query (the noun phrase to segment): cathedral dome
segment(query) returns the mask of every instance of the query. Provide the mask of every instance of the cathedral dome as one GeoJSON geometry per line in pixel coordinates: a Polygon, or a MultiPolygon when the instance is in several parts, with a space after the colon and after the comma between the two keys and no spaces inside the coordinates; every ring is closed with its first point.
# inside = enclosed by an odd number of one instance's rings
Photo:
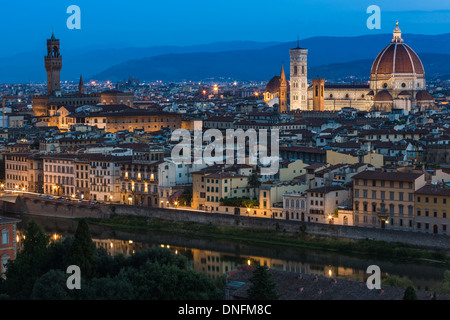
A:
{"type": "Polygon", "coordinates": [[[266,92],[278,92],[280,87],[281,81],[281,77],[279,76],[274,76],[268,83],[266,87],[266,92]]]}
{"type": "Polygon", "coordinates": [[[378,75],[403,74],[409,74],[424,75],[424,69],[421,61],[416,53],[407,45],[403,41],[400,30],[397,24],[393,34],[393,38],[390,44],[383,49],[378,55],[374,61],[371,70],[371,77],[374,77],[378,75]]]}
{"type": "Polygon", "coordinates": [[[416,95],[416,99],[419,101],[433,101],[434,99],[432,95],[430,93],[425,90],[420,90],[416,95]]]}
{"type": "Polygon", "coordinates": [[[379,92],[375,95],[374,100],[376,102],[381,102],[392,101],[393,99],[391,95],[388,91],[384,90],[379,92]]]}

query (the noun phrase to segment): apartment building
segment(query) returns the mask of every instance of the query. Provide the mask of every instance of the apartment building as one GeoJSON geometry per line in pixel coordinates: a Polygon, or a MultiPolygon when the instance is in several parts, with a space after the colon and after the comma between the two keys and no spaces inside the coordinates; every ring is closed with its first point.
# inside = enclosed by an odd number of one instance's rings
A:
{"type": "Polygon", "coordinates": [[[90,200],[90,177],[89,170],[90,172],[89,158],[79,158],[75,160],[75,198],[85,200],[90,200]]]}
{"type": "Polygon", "coordinates": [[[7,190],[22,191],[41,193],[43,192],[43,161],[39,154],[19,153],[8,153],[4,155],[5,163],[5,182],[3,188],[7,190]]]}
{"type": "Polygon", "coordinates": [[[450,220],[449,216],[450,212],[450,187],[442,183],[440,184],[430,184],[426,185],[414,192],[415,226],[414,224],[414,229],[418,231],[439,234],[448,234],[450,220]]]}
{"type": "Polygon", "coordinates": [[[293,220],[306,221],[307,213],[307,192],[291,192],[293,193],[283,195],[283,211],[285,212],[286,216],[293,220]]]}
{"type": "Polygon", "coordinates": [[[121,164],[125,163],[131,160],[131,157],[119,157],[110,155],[92,154],[89,157],[89,167],[90,199],[94,201],[109,202],[119,202],[122,200],[120,186],[121,164]]]}
{"type": "Polygon", "coordinates": [[[425,173],[398,172],[364,171],[353,176],[353,201],[354,223],[359,226],[387,228],[403,230],[414,230],[414,192],[421,188],[426,184],[425,173]]]}
{"type": "Polygon", "coordinates": [[[43,155],[44,179],[44,193],[47,194],[58,197],[75,197],[75,163],[76,155],[64,154],[59,154],[55,155],[43,155]]]}
{"type": "Polygon", "coordinates": [[[248,186],[248,176],[238,174],[231,172],[221,172],[217,173],[206,174],[204,178],[206,190],[205,194],[206,198],[205,205],[205,210],[213,212],[219,210],[220,203],[221,199],[234,198],[249,197],[250,192],[248,186]]]}
{"type": "Polygon", "coordinates": [[[7,262],[15,260],[17,251],[17,243],[16,236],[17,224],[22,220],[6,217],[0,217],[0,233],[1,237],[0,248],[0,275],[4,274],[7,269],[7,262]]]}
{"type": "MultiPolygon", "coordinates": [[[[309,222],[326,223],[339,223],[338,209],[338,205],[348,200],[351,196],[351,191],[341,186],[326,186],[306,190],[307,197],[307,207],[305,219],[309,222]]],[[[343,220],[340,224],[346,224],[343,220]]]]}

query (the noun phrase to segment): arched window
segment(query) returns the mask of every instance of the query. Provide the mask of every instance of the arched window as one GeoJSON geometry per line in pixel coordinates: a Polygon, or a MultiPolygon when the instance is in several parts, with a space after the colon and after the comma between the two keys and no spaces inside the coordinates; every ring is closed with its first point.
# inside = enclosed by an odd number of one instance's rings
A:
{"type": "Polygon", "coordinates": [[[298,210],[300,203],[300,201],[298,200],[296,200],[296,207],[298,210]]]}

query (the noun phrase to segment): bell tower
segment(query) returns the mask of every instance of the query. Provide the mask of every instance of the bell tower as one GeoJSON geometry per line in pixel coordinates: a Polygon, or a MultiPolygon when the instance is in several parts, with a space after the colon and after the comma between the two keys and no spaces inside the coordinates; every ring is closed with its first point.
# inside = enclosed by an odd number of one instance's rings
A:
{"type": "Polygon", "coordinates": [[[47,95],[55,95],[59,94],[61,90],[60,77],[60,72],[62,68],[62,57],[60,54],[60,40],[55,38],[53,31],[51,38],[47,40],[47,56],[45,56],[45,68],[47,72],[47,95]]]}
{"type": "Polygon", "coordinates": [[[299,40],[297,43],[297,47],[289,50],[290,56],[290,110],[307,110],[308,106],[307,97],[307,91],[308,87],[307,82],[307,58],[308,50],[303,48],[299,48],[299,40]]]}
{"type": "Polygon", "coordinates": [[[287,81],[286,79],[283,64],[282,66],[280,76],[280,82],[279,95],[278,93],[279,99],[279,113],[284,113],[288,111],[287,102],[287,81]]]}

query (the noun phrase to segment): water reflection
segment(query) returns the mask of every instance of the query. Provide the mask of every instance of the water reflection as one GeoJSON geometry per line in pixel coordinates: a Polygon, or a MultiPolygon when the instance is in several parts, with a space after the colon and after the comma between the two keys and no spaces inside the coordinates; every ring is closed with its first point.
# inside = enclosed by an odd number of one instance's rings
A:
{"type": "MultiPolygon", "coordinates": [[[[396,275],[412,281],[418,289],[429,289],[442,281],[445,267],[427,264],[419,264],[392,262],[364,257],[356,257],[339,254],[292,248],[261,246],[241,242],[180,236],[175,234],[153,232],[144,234],[127,232],[99,226],[91,225],[90,228],[93,240],[97,248],[103,248],[111,255],[121,254],[128,256],[140,250],[155,247],[162,247],[187,257],[193,270],[205,274],[214,280],[243,265],[264,265],[273,269],[318,275],[334,278],[361,281],[365,281],[367,277],[366,271],[368,266],[374,264],[380,266],[383,278],[390,274],[396,275]]],[[[72,236],[76,232],[77,222],[72,220],[57,218],[18,216],[23,221],[17,225],[17,236],[19,240],[23,237],[23,230],[27,223],[32,219],[51,236],[52,240],[57,240],[63,237],[72,236]]],[[[22,240],[18,241],[20,250],[22,240]]]]}

